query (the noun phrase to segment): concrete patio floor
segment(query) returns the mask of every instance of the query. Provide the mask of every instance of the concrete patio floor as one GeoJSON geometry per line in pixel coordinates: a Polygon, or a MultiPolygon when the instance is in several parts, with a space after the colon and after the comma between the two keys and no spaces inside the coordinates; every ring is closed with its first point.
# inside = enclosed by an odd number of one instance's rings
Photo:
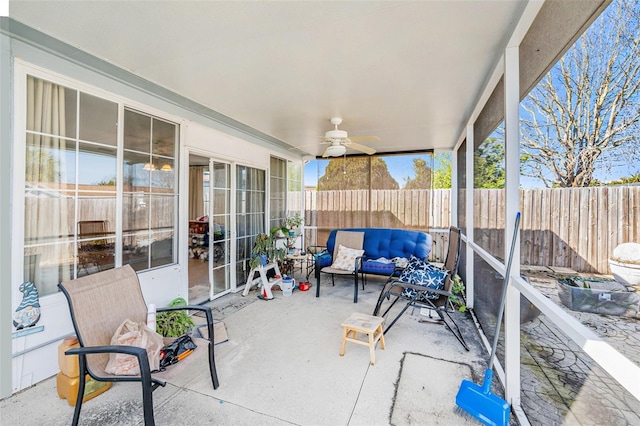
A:
{"type": "MultiPolygon", "coordinates": [[[[277,290],[273,301],[258,300],[255,288],[246,298],[238,294],[228,295],[211,303],[215,319],[224,321],[230,340],[215,346],[220,388],[213,390],[206,365],[192,369],[177,382],[153,392],[156,425],[191,425],[214,424],[241,425],[345,425],[476,424],[456,412],[455,395],[464,377],[480,384],[486,364],[486,356],[471,318],[465,314],[456,314],[456,318],[471,349],[468,353],[442,324],[419,323],[420,313],[405,314],[386,336],[386,351],[377,346],[375,366],[369,364],[369,349],[365,346],[347,343],[345,356],[339,356],[342,331],[341,324],[352,312],[371,313],[382,285],[382,281],[370,280],[364,291],[360,290],[359,304],[353,304],[353,284],[336,279],[335,288],[323,282],[320,298],[315,298],[315,286],[306,292],[295,291],[291,297],[285,297],[277,290]]],[[[74,409],[56,395],[55,376],[0,402],[0,425],[68,425],[71,421],[74,409]]],[[[141,391],[138,384],[116,383],[105,393],[84,403],[81,418],[82,425],[142,425],[141,391]]]]}

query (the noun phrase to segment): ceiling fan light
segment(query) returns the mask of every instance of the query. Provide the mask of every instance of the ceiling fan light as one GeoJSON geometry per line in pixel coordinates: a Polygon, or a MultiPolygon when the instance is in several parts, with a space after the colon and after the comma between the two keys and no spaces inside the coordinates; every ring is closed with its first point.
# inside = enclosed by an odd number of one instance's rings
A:
{"type": "Polygon", "coordinates": [[[345,139],[348,137],[348,133],[346,131],[340,130],[334,129],[336,130],[331,130],[326,132],[325,134],[325,138],[328,139],[345,139]]]}
{"type": "Polygon", "coordinates": [[[327,155],[328,155],[332,157],[337,157],[342,155],[346,153],[346,148],[342,145],[331,145],[326,149],[327,155]]]}

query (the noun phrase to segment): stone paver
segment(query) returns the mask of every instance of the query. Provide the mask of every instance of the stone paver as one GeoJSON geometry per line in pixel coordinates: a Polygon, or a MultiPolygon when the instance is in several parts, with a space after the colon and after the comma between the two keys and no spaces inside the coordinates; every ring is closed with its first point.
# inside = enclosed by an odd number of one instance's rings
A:
{"type": "MultiPolygon", "coordinates": [[[[521,370],[522,378],[522,407],[532,425],[640,425],[640,402],[614,380],[560,330],[545,317],[541,315],[522,326],[521,370]]],[[[640,365],[640,323],[637,319],[572,311],[562,305],[557,295],[555,280],[551,277],[529,277],[533,285],[582,323],[632,361],[640,365]]]]}

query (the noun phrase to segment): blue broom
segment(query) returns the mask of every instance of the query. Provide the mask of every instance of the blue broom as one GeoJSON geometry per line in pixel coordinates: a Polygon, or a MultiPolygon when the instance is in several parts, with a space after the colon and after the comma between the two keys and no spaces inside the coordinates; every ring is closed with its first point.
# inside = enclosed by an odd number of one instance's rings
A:
{"type": "Polygon", "coordinates": [[[519,211],[516,216],[514,232],[503,285],[492,348],[489,363],[484,375],[484,380],[481,386],[474,383],[468,380],[463,380],[456,396],[456,404],[463,410],[486,425],[508,425],[510,414],[510,404],[490,391],[493,375],[492,369],[496,353],[503,312],[514,250],[516,242],[520,219],[521,215],[519,211]]]}

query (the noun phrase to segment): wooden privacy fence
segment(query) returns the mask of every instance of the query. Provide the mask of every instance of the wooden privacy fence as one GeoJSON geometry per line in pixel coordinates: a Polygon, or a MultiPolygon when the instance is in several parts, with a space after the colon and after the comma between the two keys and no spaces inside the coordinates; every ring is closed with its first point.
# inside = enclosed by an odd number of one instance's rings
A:
{"type": "MultiPolygon", "coordinates": [[[[565,267],[581,272],[609,273],[607,261],[616,246],[625,242],[640,242],[640,186],[617,186],[613,187],[530,189],[520,191],[520,209],[522,213],[521,234],[521,260],[522,264],[565,267]]],[[[331,229],[346,227],[391,227],[423,230],[431,233],[436,244],[434,257],[440,260],[444,243],[442,235],[450,225],[450,190],[371,190],[370,203],[368,190],[305,192],[305,225],[317,229],[317,243],[323,243],[331,229]]],[[[499,259],[504,256],[504,191],[493,189],[474,189],[474,241],[499,259]]]]}

